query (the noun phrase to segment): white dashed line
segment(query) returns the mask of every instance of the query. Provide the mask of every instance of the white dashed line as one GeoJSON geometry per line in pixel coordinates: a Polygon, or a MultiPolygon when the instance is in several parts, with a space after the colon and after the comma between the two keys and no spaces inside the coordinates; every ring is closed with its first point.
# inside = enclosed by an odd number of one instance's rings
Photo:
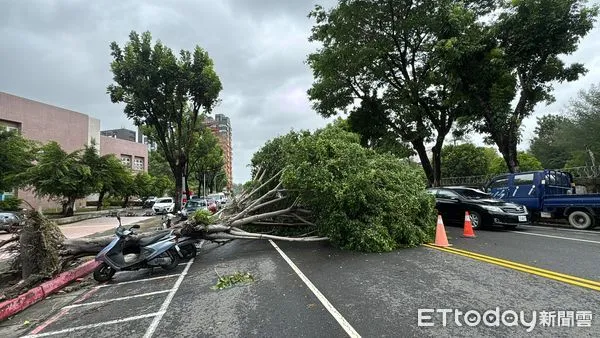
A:
{"type": "Polygon", "coordinates": [[[189,269],[191,265],[194,261],[193,257],[187,264],[184,270],[180,275],[174,286],[163,303],[159,311],[159,315],[156,316],[146,332],[143,338],[147,338],[152,336],[156,330],[163,316],[170,304],[175,294],[179,288],[189,269]]]}
{"type": "Polygon", "coordinates": [[[296,273],[330,313],[346,332],[350,337],[361,337],[357,332],[347,321],[324,296],[312,283],[291,260],[272,240],[268,240],[272,245],[296,273]]]}
{"type": "Polygon", "coordinates": [[[106,287],[123,285],[141,282],[143,282],[162,279],[171,278],[180,276],[180,274],[171,274],[169,275],[160,276],[136,280],[106,284],[96,286],[96,288],[102,288],[106,287]]]}
{"type": "Polygon", "coordinates": [[[95,328],[103,326],[116,324],[147,318],[161,316],[165,313],[164,312],[159,312],[130,317],[104,322],[93,324],[75,327],[62,330],[32,335],[24,336],[22,338],[38,337],[42,337],[49,336],[66,333],[71,333],[76,331],[88,329],[95,328]]]}
{"type": "Polygon", "coordinates": [[[144,297],[149,296],[160,294],[167,293],[172,291],[172,289],[167,289],[169,290],[165,290],[152,292],[141,294],[137,294],[129,296],[122,297],[105,300],[85,303],[80,303],[67,306],[66,306],[62,309],[68,309],[85,306],[97,305],[116,301],[128,300],[129,299],[144,297]]]}

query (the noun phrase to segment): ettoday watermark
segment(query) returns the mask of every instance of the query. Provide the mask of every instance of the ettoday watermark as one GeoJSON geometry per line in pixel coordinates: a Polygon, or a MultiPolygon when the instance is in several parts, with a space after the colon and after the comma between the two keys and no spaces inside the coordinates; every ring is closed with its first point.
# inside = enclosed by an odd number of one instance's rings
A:
{"type": "Polygon", "coordinates": [[[495,309],[491,309],[484,311],[471,310],[465,311],[457,309],[418,309],[418,327],[432,327],[440,324],[445,327],[452,323],[458,327],[465,326],[473,327],[481,325],[488,327],[497,327],[501,326],[513,327],[520,326],[524,327],[527,332],[533,331],[537,326],[546,327],[591,327],[593,315],[591,311],[535,311],[525,312],[526,311],[503,310],[497,307],[495,309]]]}

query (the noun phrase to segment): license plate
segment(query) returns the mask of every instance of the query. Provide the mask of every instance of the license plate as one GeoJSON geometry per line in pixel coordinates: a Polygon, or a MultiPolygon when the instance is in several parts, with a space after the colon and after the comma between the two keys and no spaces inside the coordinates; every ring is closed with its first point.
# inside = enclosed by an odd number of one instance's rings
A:
{"type": "Polygon", "coordinates": [[[521,222],[525,222],[527,221],[527,217],[525,216],[518,216],[518,220],[521,222]]]}

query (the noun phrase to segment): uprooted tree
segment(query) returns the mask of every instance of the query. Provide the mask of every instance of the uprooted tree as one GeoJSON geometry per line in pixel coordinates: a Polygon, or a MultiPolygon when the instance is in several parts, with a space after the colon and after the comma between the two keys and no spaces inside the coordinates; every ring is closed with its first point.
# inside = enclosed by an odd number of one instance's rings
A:
{"type": "MultiPolygon", "coordinates": [[[[361,146],[359,135],[346,131],[345,120],[337,122],[313,133],[305,131],[289,133],[269,141],[252,158],[253,180],[246,185],[247,189],[233,198],[229,204],[214,215],[199,211],[188,220],[179,224],[178,231],[188,236],[216,242],[240,239],[269,239],[287,241],[329,241],[338,248],[368,252],[384,252],[403,247],[415,246],[432,239],[435,227],[434,199],[425,190],[427,181],[418,165],[361,146]]],[[[18,238],[21,249],[29,247],[28,251],[21,251],[22,258],[24,253],[46,258],[33,262],[21,259],[22,278],[47,276],[57,272],[74,258],[95,254],[111,240],[112,236],[89,239],[65,239],[50,222],[32,210],[28,218],[28,224],[18,238]],[[37,245],[34,251],[31,245],[46,240],[45,245],[37,245]]],[[[150,231],[137,237],[155,234],[150,231]]]]}

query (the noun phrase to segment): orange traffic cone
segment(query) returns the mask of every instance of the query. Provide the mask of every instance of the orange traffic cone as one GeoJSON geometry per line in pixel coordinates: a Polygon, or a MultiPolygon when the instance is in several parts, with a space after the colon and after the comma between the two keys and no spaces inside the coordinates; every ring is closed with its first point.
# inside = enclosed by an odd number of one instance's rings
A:
{"type": "Polygon", "coordinates": [[[465,214],[464,227],[464,231],[462,237],[473,238],[475,238],[476,237],[473,230],[470,215],[468,211],[466,211],[465,214]]]}
{"type": "Polygon", "coordinates": [[[447,247],[452,245],[448,243],[448,240],[446,234],[445,229],[441,215],[438,215],[438,217],[436,229],[436,233],[435,242],[433,245],[441,247],[447,247]]]}

